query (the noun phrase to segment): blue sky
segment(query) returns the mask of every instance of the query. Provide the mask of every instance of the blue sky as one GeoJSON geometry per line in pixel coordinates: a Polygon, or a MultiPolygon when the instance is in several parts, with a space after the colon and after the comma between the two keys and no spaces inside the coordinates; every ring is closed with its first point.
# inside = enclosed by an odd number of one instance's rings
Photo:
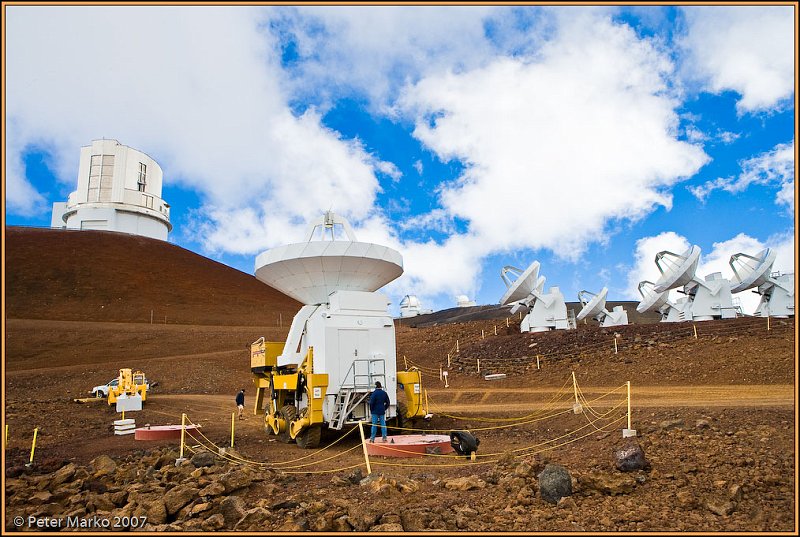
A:
{"type": "MultiPolygon", "coordinates": [[[[719,271],[730,278],[729,255],[771,246],[779,253],[774,269],[794,270],[795,81],[794,28],[796,14],[793,6],[701,7],[436,7],[6,6],[6,225],[48,226],[52,202],[64,201],[75,187],[80,147],[100,137],[112,138],[151,155],[164,169],[163,197],[172,207],[172,242],[252,274],[255,256],[270,247],[301,240],[307,223],[329,208],[351,220],[359,239],[392,246],[404,255],[405,274],[385,289],[396,307],[406,293],[418,294],[426,308],[454,307],[456,295],[465,294],[482,304],[496,303],[506,290],[499,275],[503,265],[525,266],[538,259],[548,286],[558,285],[568,300],[576,300],[578,291],[609,287],[609,300],[638,299],[636,283],[659,276],[652,257],[660,250],[678,251],[696,243],[704,251],[698,275],[719,271]]],[[[743,292],[745,311],[754,309],[757,298],[743,292]]]]}

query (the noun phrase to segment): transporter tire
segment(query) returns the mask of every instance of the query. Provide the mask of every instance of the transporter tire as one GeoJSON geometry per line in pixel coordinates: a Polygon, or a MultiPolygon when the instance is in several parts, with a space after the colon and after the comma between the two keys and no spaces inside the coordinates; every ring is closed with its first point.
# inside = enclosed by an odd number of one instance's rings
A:
{"type": "Polygon", "coordinates": [[[413,422],[406,418],[407,414],[407,407],[406,403],[398,401],[396,407],[397,415],[395,419],[395,425],[399,428],[395,434],[409,434],[414,431],[408,431],[403,429],[405,428],[413,426],[413,422]]]}
{"type": "Polygon", "coordinates": [[[280,442],[287,443],[291,443],[295,440],[291,438],[289,431],[290,427],[292,421],[296,419],[297,413],[296,407],[293,405],[284,405],[281,409],[281,415],[286,422],[286,430],[278,434],[278,438],[280,442]]]}
{"type": "Polygon", "coordinates": [[[320,425],[312,425],[302,429],[298,434],[295,440],[299,447],[305,449],[313,449],[319,447],[321,439],[321,435],[322,429],[320,425]]]}

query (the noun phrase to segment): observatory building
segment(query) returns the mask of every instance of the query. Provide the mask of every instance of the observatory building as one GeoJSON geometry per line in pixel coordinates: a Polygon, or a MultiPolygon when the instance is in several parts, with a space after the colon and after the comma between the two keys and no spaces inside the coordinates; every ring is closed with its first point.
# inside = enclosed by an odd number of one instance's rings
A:
{"type": "Polygon", "coordinates": [[[520,328],[521,332],[539,332],[551,330],[562,330],[574,328],[572,321],[567,315],[567,310],[563,295],[557,286],[551,287],[549,293],[544,292],[545,276],[539,276],[540,263],[536,260],[524,271],[512,266],[505,266],[501,271],[501,278],[507,286],[507,291],[500,300],[501,305],[513,305],[510,311],[512,315],[524,308],[528,309],[528,314],[522,319],[520,328]],[[517,277],[513,280],[509,277],[509,273],[517,277]]]}
{"type": "Polygon", "coordinates": [[[172,228],[170,221],[170,206],[161,198],[163,174],[159,164],[141,151],[125,146],[114,140],[94,140],[92,144],[81,148],[77,185],[77,189],[69,195],[67,202],[58,202],[53,204],[51,227],[64,229],[116,231],[165,240],[172,228]]]}
{"type": "Polygon", "coordinates": [[[423,309],[420,301],[416,295],[406,295],[401,301],[399,306],[400,310],[400,317],[403,318],[412,317],[432,313],[432,310],[428,309],[423,309]]]}

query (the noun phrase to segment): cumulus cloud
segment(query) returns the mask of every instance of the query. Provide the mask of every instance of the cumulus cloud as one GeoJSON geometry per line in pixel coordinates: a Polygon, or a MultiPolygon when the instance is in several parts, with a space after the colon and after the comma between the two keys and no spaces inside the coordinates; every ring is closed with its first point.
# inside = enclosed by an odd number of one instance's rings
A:
{"type": "MultiPolygon", "coordinates": [[[[773,270],[787,272],[794,272],[794,239],[792,231],[769,237],[765,242],[741,233],[730,239],[713,243],[711,251],[702,253],[696,274],[701,280],[711,273],[720,272],[725,279],[733,280],[734,274],[729,262],[732,255],[739,253],[754,255],[766,247],[774,249],[777,254],[773,270]]],[[[640,299],[637,289],[640,280],[656,281],[660,275],[654,261],[656,253],[665,250],[680,254],[687,250],[692,244],[684,237],[671,231],[640,239],[636,243],[632,268],[628,277],[628,296],[632,299],[640,299]]],[[[739,302],[744,313],[753,314],[759,302],[760,296],[748,290],[734,295],[734,299],[739,302]]],[[[670,296],[673,300],[682,295],[677,295],[676,291],[672,291],[670,296]]]]}
{"type": "Polygon", "coordinates": [[[700,185],[688,188],[699,200],[704,201],[714,190],[721,189],[734,194],[742,192],[753,184],[762,185],[777,186],[779,190],[776,196],[776,204],[785,205],[790,212],[794,212],[794,172],[795,168],[794,151],[794,141],[777,145],[771,150],[740,162],[741,172],[737,177],[718,178],[700,185]]]}
{"type": "Polygon", "coordinates": [[[459,159],[466,169],[457,182],[441,185],[441,206],[451,215],[469,222],[469,232],[480,255],[522,248],[549,249],[566,258],[577,259],[589,241],[603,240],[607,221],[640,219],[659,206],[671,207],[670,186],[695,173],[709,159],[699,147],[676,140],[678,118],[665,81],[672,71],[672,64],[647,41],[639,40],[631,29],[593,11],[560,20],[557,34],[542,48],[535,59],[500,58],[483,68],[428,77],[405,90],[397,109],[416,119],[415,136],[443,160],[459,159]]]}
{"type": "Polygon", "coordinates": [[[708,90],[715,93],[731,89],[742,95],[736,106],[740,113],[763,111],[780,105],[793,94],[795,74],[794,6],[754,6],[715,6],[711,7],[689,6],[683,8],[689,30],[681,42],[687,52],[686,70],[689,76],[701,81],[708,90]]]}

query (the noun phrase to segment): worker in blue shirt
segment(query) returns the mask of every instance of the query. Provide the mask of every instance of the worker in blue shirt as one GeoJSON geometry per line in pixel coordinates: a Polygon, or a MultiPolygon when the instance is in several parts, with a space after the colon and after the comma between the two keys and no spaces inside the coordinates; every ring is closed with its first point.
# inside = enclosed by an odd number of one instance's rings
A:
{"type": "Polygon", "coordinates": [[[369,405],[370,405],[371,421],[372,424],[370,442],[374,443],[377,431],[377,425],[380,424],[382,428],[382,437],[384,442],[387,442],[387,432],[385,414],[391,403],[388,394],[383,390],[380,382],[376,380],[375,389],[370,396],[369,405]]]}

